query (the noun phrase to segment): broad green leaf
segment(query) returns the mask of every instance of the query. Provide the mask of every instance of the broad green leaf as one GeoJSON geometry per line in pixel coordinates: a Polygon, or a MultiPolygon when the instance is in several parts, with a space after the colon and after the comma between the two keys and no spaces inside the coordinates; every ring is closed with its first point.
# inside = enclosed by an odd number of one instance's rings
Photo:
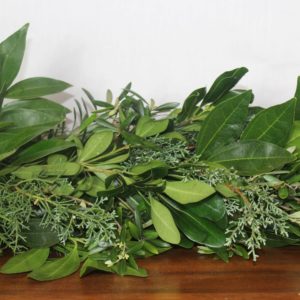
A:
{"type": "Polygon", "coordinates": [[[216,222],[217,222],[223,218],[226,212],[224,201],[222,197],[216,194],[210,197],[209,198],[197,203],[193,203],[189,204],[184,207],[185,211],[190,212],[195,214],[200,218],[205,218],[211,221],[216,222]]]}
{"type": "Polygon", "coordinates": [[[208,246],[215,247],[220,247],[224,245],[225,241],[225,234],[224,230],[218,227],[215,223],[211,221],[206,218],[202,218],[197,215],[193,210],[188,208],[188,207],[177,204],[172,201],[168,199],[164,199],[166,203],[172,211],[173,216],[174,215],[176,223],[180,230],[191,240],[197,243],[204,244],[208,246]]]}
{"type": "Polygon", "coordinates": [[[102,131],[104,132],[95,133],[89,138],[84,147],[78,159],[82,162],[85,161],[89,160],[101,154],[106,151],[112,142],[113,138],[113,132],[109,131],[102,131]]]}
{"type": "Polygon", "coordinates": [[[296,99],[295,98],[282,104],[273,106],[258,113],[248,125],[241,135],[241,140],[260,140],[268,142],[275,144],[279,146],[285,146],[291,132],[293,124],[295,112],[296,99]]]}
{"type": "Polygon", "coordinates": [[[2,130],[8,127],[10,127],[14,125],[14,123],[12,122],[0,122],[0,130],[2,130]]]}
{"type": "Polygon", "coordinates": [[[50,226],[43,226],[41,225],[42,219],[40,218],[31,218],[28,223],[28,229],[24,230],[22,233],[26,239],[25,243],[28,247],[32,248],[36,248],[51,247],[55,245],[59,242],[59,239],[57,233],[52,230],[51,230],[50,226]]]}
{"type": "Polygon", "coordinates": [[[160,238],[169,243],[176,244],[180,243],[180,233],[174,221],[173,217],[168,208],[158,201],[152,198],[150,198],[151,206],[151,216],[153,224],[160,238]]]}
{"type": "Polygon", "coordinates": [[[19,71],[23,58],[25,49],[26,41],[26,36],[29,25],[30,24],[26,24],[20,29],[16,32],[10,36],[0,44],[0,98],[2,98],[7,89],[15,79],[19,71]]]}
{"type": "Polygon", "coordinates": [[[297,79],[297,83],[296,90],[294,96],[297,100],[296,102],[295,115],[295,120],[300,120],[300,76],[298,76],[297,79]]]}
{"type": "Polygon", "coordinates": [[[231,144],[222,148],[207,159],[210,161],[215,162],[224,166],[228,168],[233,167],[242,175],[249,176],[269,172],[273,170],[282,168],[286,164],[294,160],[293,155],[283,148],[273,144],[261,141],[243,141],[231,144]]]}
{"type": "Polygon", "coordinates": [[[300,121],[294,121],[291,133],[289,139],[289,141],[291,141],[295,139],[296,138],[300,137],[300,121]]]}
{"type": "Polygon", "coordinates": [[[22,128],[15,128],[0,132],[0,142],[1,140],[0,155],[7,153],[15,150],[22,146],[34,138],[45,132],[49,130],[55,126],[55,124],[46,124],[44,125],[34,126],[22,128]]]}
{"type": "Polygon", "coordinates": [[[32,249],[17,255],[8,260],[2,267],[0,270],[1,273],[6,274],[14,274],[19,273],[28,272],[40,267],[44,264],[47,259],[49,255],[49,248],[38,248],[36,249],[32,249]]]}
{"type": "Polygon", "coordinates": [[[238,139],[243,129],[243,126],[248,114],[248,106],[252,95],[252,91],[248,91],[229,99],[217,105],[203,122],[197,140],[196,151],[198,155],[204,155],[206,158],[213,150],[217,149],[226,144],[230,144],[238,139]]]}
{"type": "Polygon", "coordinates": [[[192,92],[187,98],[184,102],[183,106],[181,111],[177,117],[178,122],[181,122],[189,118],[194,114],[198,103],[202,100],[206,93],[206,88],[201,88],[192,92]]]}
{"type": "Polygon", "coordinates": [[[166,130],[168,126],[169,122],[170,121],[166,119],[158,120],[154,120],[147,116],[142,116],[139,120],[136,127],[136,135],[142,137],[149,137],[160,133],[166,130]]]}
{"type": "Polygon", "coordinates": [[[65,257],[48,261],[43,265],[41,267],[37,268],[31,272],[28,276],[29,277],[38,281],[46,281],[53,280],[61,278],[68,276],[77,271],[80,265],[80,259],[78,255],[77,246],[75,246],[72,251],[65,256],[65,257]]]}
{"type": "Polygon", "coordinates": [[[234,87],[237,83],[248,71],[248,69],[244,67],[240,67],[223,73],[215,80],[202,102],[202,105],[204,105],[211,102],[215,102],[219,100],[221,98],[234,87]]]}
{"type": "Polygon", "coordinates": [[[167,181],[164,192],[166,194],[171,198],[179,203],[184,204],[192,203],[197,202],[206,198],[215,193],[215,189],[207,183],[201,181],[195,180],[185,182],[179,181],[167,181]]]}
{"type": "Polygon", "coordinates": [[[32,77],[34,78],[29,78],[21,81],[15,84],[9,88],[5,95],[5,98],[16,99],[31,99],[60,92],[70,87],[71,85],[63,81],[45,77],[32,77]]]}
{"type": "Polygon", "coordinates": [[[71,142],[68,142],[62,139],[54,138],[52,138],[52,139],[40,141],[27,148],[21,152],[17,155],[14,161],[14,164],[22,164],[34,161],[54,153],[70,148],[75,146],[75,144],[71,142]]]}
{"type": "Polygon", "coordinates": [[[14,150],[11,150],[11,151],[0,154],[0,161],[1,161],[10,156],[16,152],[15,148],[14,150]]]}

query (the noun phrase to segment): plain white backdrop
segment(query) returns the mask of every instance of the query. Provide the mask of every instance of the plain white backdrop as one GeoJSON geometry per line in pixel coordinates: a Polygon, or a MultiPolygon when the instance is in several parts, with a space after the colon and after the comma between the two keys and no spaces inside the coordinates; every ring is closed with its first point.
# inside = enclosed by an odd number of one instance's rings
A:
{"type": "Polygon", "coordinates": [[[103,99],[107,88],[111,89],[117,94],[131,80],[135,90],[148,98],[153,97],[157,102],[172,101],[182,101],[193,89],[203,86],[209,86],[214,78],[224,71],[241,66],[247,66],[250,71],[240,83],[239,87],[252,88],[256,96],[256,104],[266,106],[287,100],[293,96],[297,77],[300,73],[300,0],[294,0],[83,0],[0,0],[0,41],[27,22],[31,24],[28,36],[28,42],[25,59],[19,78],[35,76],[46,76],[64,80],[76,86],[68,92],[78,98],[82,95],[80,87],[88,88],[97,99],[103,99]]]}

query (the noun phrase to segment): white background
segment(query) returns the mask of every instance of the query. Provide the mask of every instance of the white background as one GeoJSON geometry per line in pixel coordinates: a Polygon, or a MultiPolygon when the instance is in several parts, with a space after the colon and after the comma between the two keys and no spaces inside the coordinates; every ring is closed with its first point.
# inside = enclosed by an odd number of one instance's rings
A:
{"type": "Polygon", "coordinates": [[[256,96],[256,104],[266,106],[287,100],[293,96],[297,77],[300,73],[300,0],[294,0],[105,0],[0,0],[0,41],[27,22],[31,24],[28,36],[28,42],[25,59],[19,78],[34,76],[46,76],[64,80],[76,86],[68,92],[79,99],[82,95],[80,87],[88,88],[97,99],[103,99],[107,88],[111,88],[116,94],[131,80],[134,84],[134,89],[149,99],[152,96],[157,102],[170,101],[182,101],[188,93],[198,87],[210,85],[213,79],[222,72],[240,66],[247,66],[250,70],[238,86],[252,88],[256,96]]]}

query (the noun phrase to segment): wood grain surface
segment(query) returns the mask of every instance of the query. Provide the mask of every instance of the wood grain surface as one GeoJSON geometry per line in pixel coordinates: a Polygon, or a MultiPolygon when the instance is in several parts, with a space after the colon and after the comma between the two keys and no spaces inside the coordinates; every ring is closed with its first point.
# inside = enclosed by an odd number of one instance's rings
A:
{"type": "MultiPolygon", "coordinates": [[[[0,275],[0,300],[7,300],[22,299],[26,300],[37,299],[41,300],[58,299],[70,299],[74,300],[85,299],[89,300],[100,299],[150,299],[154,300],[173,299],[240,299],[286,299],[300,299],[300,248],[291,247],[280,249],[270,249],[262,251],[259,261],[255,263],[236,257],[227,264],[210,256],[201,256],[191,250],[175,249],[159,256],[141,260],[139,264],[148,269],[149,273],[149,278],[119,277],[115,275],[100,273],[94,273],[81,279],[77,274],[57,281],[41,283],[28,279],[25,274],[15,275],[0,275]]],[[[4,257],[0,259],[1,265],[8,257],[4,257]]]]}

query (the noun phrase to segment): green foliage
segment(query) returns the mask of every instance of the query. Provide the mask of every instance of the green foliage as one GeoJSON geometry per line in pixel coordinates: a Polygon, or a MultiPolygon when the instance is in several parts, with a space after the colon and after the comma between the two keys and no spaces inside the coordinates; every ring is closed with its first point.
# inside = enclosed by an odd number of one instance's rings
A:
{"type": "Polygon", "coordinates": [[[145,277],[148,273],[137,265],[136,259],[157,255],[171,249],[173,244],[189,249],[196,245],[200,254],[214,254],[226,262],[234,255],[257,260],[259,249],[268,246],[300,245],[299,199],[300,161],[300,129],[297,115],[299,106],[299,84],[293,100],[265,109],[251,105],[254,96],[251,91],[232,89],[248,70],[243,67],[225,72],[216,79],[207,93],[205,87],[194,90],[186,99],[181,108],[174,101],[157,105],[153,99],[148,101],[132,89],[130,82],[116,98],[109,89],[105,99],[97,99],[86,89],[80,102],[75,100],[73,129],[66,126],[66,116],[69,110],[57,103],[40,97],[62,91],[71,86],[63,81],[42,77],[27,79],[14,83],[24,55],[27,24],[0,45],[0,250],[8,249],[17,254],[2,267],[2,273],[30,272],[29,277],[38,281],[53,280],[67,276],[78,270],[81,261],[80,277],[94,271],[110,272],[122,276],[126,275],[145,277]]]}

